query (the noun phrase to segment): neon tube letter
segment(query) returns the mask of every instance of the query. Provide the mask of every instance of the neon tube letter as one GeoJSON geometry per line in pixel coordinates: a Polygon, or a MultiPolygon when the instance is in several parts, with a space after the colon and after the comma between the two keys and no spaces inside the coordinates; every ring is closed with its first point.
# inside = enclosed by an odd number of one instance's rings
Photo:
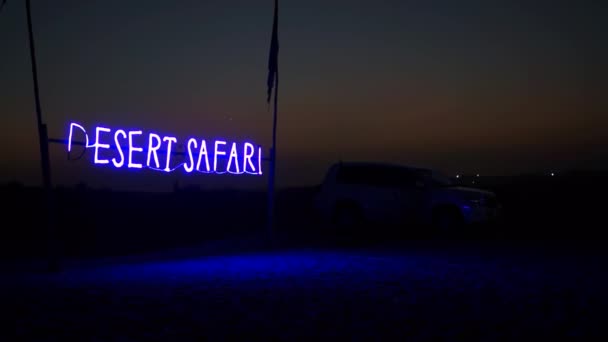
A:
{"type": "Polygon", "coordinates": [[[177,142],[177,139],[174,137],[164,137],[163,140],[167,142],[167,150],[166,165],[165,170],[166,172],[170,172],[171,171],[170,167],[171,149],[171,144],[177,142]]]}
{"type": "Polygon", "coordinates": [[[101,144],[100,141],[100,132],[108,132],[112,131],[108,128],[100,127],[96,127],[95,141],[94,148],[94,163],[97,164],[108,164],[110,160],[104,159],[99,159],[99,150],[100,148],[109,149],[110,145],[108,144],[101,144]]]}
{"type": "Polygon", "coordinates": [[[192,138],[191,137],[188,141],[187,146],[187,151],[189,159],[190,166],[189,167],[188,162],[184,163],[184,169],[189,173],[193,171],[194,169],[194,162],[193,158],[191,145],[194,144],[194,149],[198,148],[197,147],[197,143],[196,139],[192,138]]]}
{"type": "Polygon", "coordinates": [[[156,168],[159,168],[160,166],[158,158],[157,151],[161,146],[162,142],[160,136],[154,133],[150,133],[149,135],[147,159],[146,165],[150,168],[151,156],[153,155],[155,163],[156,163],[156,168]],[[153,143],[153,140],[156,140],[156,144],[153,143]]]}
{"type": "Polygon", "coordinates": [[[230,172],[230,168],[234,158],[234,162],[236,169],[236,173],[238,174],[240,173],[238,159],[236,143],[233,142],[228,162],[226,171],[230,172]]]}
{"type": "Polygon", "coordinates": [[[85,135],[85,148],[89,147],[88,136],[86,133],[86,130],[80,125],[76,123],[71,123],[70,125],[68,141],[68,152],[71,152],[72,139],[73,135],[73,128],[76,127],[80,129],[85,135]]]}
{"type": "Polygon", "coordinates": [[[248,172],[247,167],[248,164],[250,167],[250,171],[252,172],[256,172],[255,166],[253,164],[251,160],[255,152],[254,147],[252,144],[248,142],[244,144],[244,151],[243,168],[243,172],[247,173],[248,172]]]}
{"type": "Polygon", "coordinates": [[[225,145],[226,143],[225,141],[221,141],[217,140],[219,141],[215,141],[214,150],[214,172],[218,172],[217,169],[217,157],[220,155],[226,155],[226,153],[227,152],[218,150],[219,145],[225,145]]]}
{"type": "Polygon", "coordinates": [[[133,136],[142,134],[142,131],[129,131],[128,135],[129,141],[128,165],[128,168],[142,168],[142,164],[137,163],[133,163],[133,152],[142,152],[144,148],[133,146],[133,136]]]}
{"type": "Polygon", "coordinates": [[[115,132],[114,138],[117,149],[120,156],[120,162],[117,162],[116,158],[113,158],[112,161],[113,165],[117,168],[123,167],[125,158],[120,144],[118,138],[119,135],[122,135],[123,139],[126,139],[127,136],[125,131],[120,129],[115,132]]]}
{"type": "Polygon", "coordinates": [[[199,152],[199,155],[196,168],[197,171],[200,171],[200,167],[201,161],[203,155],[205,156],[206,170],[206,172],[210,172],[210,167],[207,149],[205,140],[201,140],[201,144],[199,152]]]}
{"type": "MultiPolygon", "coordinates": [[[[262,159],[262,150],[260,146],[258,149],[258,174],[261,175],[262,175],[261,161],[262,159]]],[[[272,162],[274,162],[273,160],[272,162]]]]}

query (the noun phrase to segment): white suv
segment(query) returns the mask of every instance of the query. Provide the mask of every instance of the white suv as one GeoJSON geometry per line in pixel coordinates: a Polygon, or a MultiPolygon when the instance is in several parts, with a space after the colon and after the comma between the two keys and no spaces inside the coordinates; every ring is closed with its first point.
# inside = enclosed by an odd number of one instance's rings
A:
{"type": "Polygon", "coordinates": [[[494,193],[478,189],[453,186],[448,178],[433,170],[389,164],[353,162],[341,162],[331,166],[323,182],[315,199],[315,206],[321,217],[340,226],[346,226],[361,222],[372,222],[392,224],[430,224],[442,230],[452,229],[473,223],[493,221],[499,217],[500,206],[494,193]]]}

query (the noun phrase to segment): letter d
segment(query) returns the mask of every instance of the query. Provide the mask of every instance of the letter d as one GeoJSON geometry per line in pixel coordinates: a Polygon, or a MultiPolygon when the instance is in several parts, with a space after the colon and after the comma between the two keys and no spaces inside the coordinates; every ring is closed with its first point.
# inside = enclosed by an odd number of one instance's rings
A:
{"type": "Polygon", "coordinates": [[[73,135],[73,131],[74,127],[79,128],[85,135],[85,148],[89,147],[88,135],[87,134],[85,128],[80,125],[76,123],[72,122],[70,125],[68,141],[68,146],[67,148],[69,153],[71,151],[72,139],[73,135]]]}

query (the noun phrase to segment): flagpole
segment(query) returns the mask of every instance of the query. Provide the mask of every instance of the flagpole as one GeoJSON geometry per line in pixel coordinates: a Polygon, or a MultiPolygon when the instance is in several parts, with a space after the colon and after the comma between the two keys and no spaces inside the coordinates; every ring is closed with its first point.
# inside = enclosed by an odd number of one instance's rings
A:
{"type": "Polygon", "coordinates": [[[279,81],[278,64],[278,51],[279,47],[278,38],[278,0],[274,0],[274,9],[273,28],[271,42],[269,61],[268,94],[268,101],[270,100],[271,90],[274,85],[273,117],[272,134],[272,144],[270,150],[270,168],[268,180],[268,196],[267,231],[268,237],[272,242],[275,228],[275,201],[276,193],[275,189],[276,179],[276,142],[277,128],[278,106],[278,85],[279,81]]]}
{"type": "Polygon", "coordinates": [[[278,86],[279,82],[278,67],[276,72],[273,107],[274,105],[273,114],[272,145],[270,152],[271,153],[270,160],[270,167],[268,190],[268,235],[272,238],[274,234],[275,208],[275,192],[276,170],[276,144],[278,105],[278,86]]]}
{"type": "Polygon", "coordinates": [[[25,0],[27,19],[30,53],[32,74],[33,80],[34,94],[38,133],[39,137],[39,146],[41,162],[42,178],[46,206],[44,216],[46,219],[48,257],[49,266],[50,270],[55,271],[59,269],[59,264],[54,245],[54,229],[52,217],[53,213],[52,206],[53,202],[49,151],[48,144],[48,133],[46,124],[43,123],[38,84],[37,69],[33,31],[31,15],[30,0],[25,0]]]}

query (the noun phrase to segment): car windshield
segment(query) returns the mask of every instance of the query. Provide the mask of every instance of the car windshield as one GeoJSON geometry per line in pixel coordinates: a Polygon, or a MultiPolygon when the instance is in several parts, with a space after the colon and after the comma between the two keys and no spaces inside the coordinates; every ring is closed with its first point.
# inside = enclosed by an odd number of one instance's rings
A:
{"type": "Polygon", "coordinates": [[[441,173],[434,171],[436,172],[432,172],[432,179],[435,184],[439,186],[443,186],[445,187],[450,186],[453,184],[449,177],[448,177],[441,173]]]}
{"type": "Polygon", "coordinates": [[[440,172],[432,170],[420,170],[420,171],[424,176],[427,182],[428,182],[434,186],[442,187],[446,187],[451,186],[453,185],[452,181],[446,176],[440,172]]]}

